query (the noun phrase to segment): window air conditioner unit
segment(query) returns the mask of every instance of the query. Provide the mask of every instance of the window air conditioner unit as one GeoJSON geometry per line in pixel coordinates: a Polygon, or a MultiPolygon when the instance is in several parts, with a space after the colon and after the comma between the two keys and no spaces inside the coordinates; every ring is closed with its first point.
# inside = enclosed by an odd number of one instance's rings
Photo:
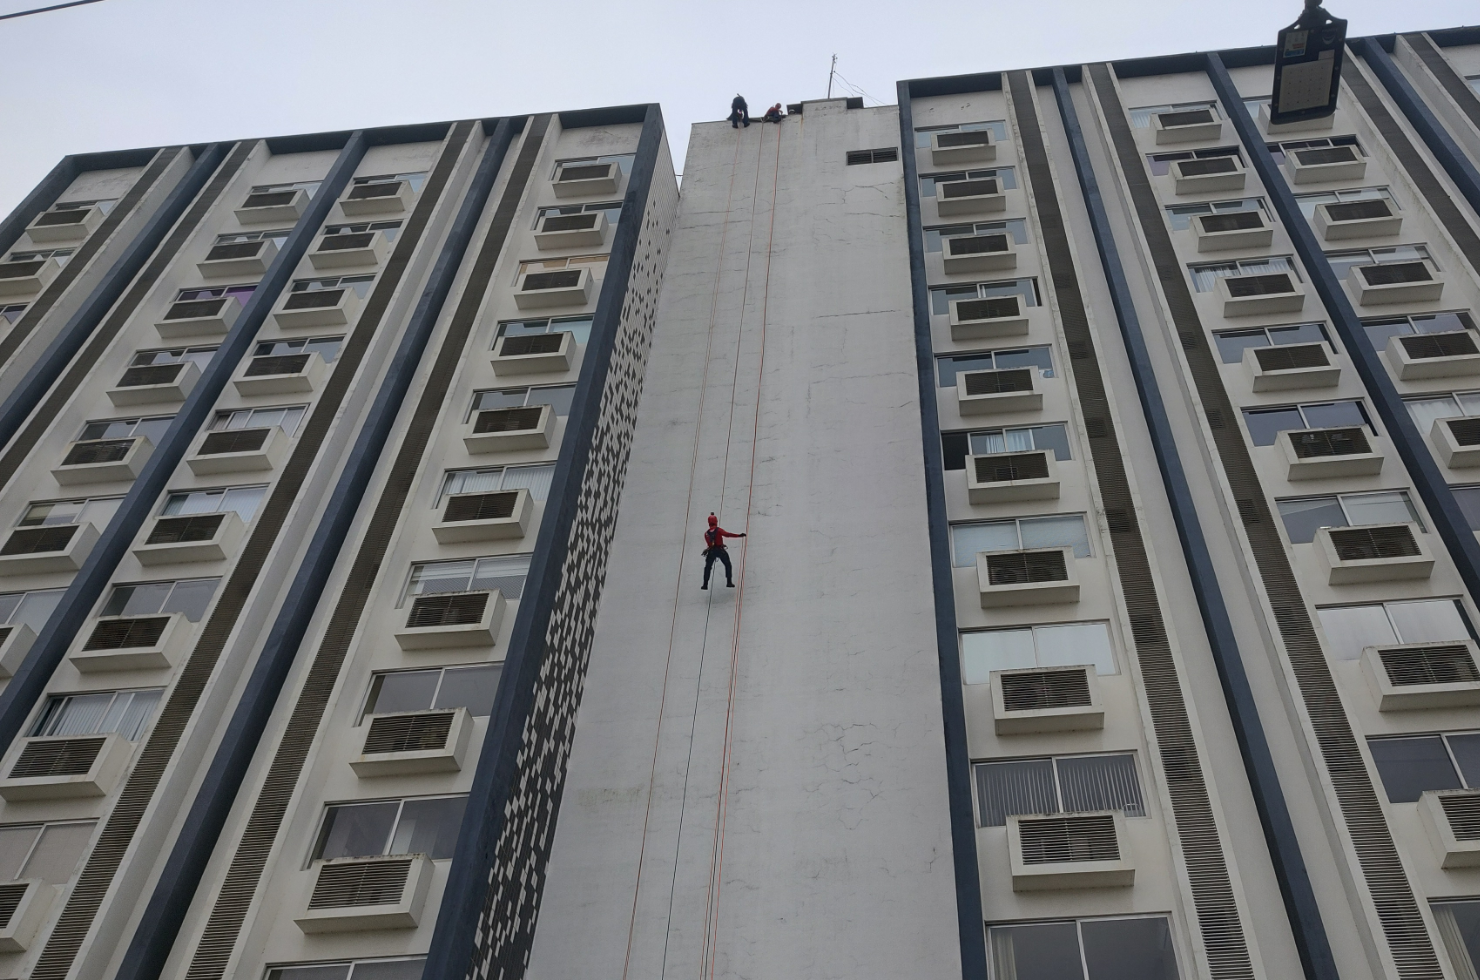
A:
{"type": "Polygon", "coordinates": [[[388,249],[385,237],[378,230],[353,233],[326,235],[320,238],[316,249],[309,253],[310,262],[317,271],[378,266],[384,262],[388,249]]]}
{"type": "Polygon", "coordinates": [[[0,885],[0,953],[24,952],[34,943],[37,933],[47,920],[48,914],[59,891],[58,887],[39,880],[18,880],[0,885]]]}
{"type": "Polygon", "coordinates": [[[1273,135],[1294,132],[1307,132],[1331,130],[1334,126],[1337,114],[1333,113],[1316,118],[1277,124],[1271,123],[1270,110],[1270,103],[1266,101],[1260,105],[1258,119],[1259,124],[1267,134],[1273,135]]]}
{"type": "Polygon", "coordinates": [[[0,576],[53,572],[74,572],[80,569],[98,538],[100,532],[90,523],[15,528],[0,546],[0,576]]]}
{"type": "Polygon", "coordinates": [[[356,775],[362,778],[453,772],[461,769],[473,726],[473,720],[467,708],[368,715],[365,720],[369,727],[360,753],[350,764],[356,775]]]}
{"type": "Polygon", "coordinates": [[[226,296],[210,299],[177,301],[169,307],[163,319],[155,323],[156,331],[163,340],[216,339],[223,338],[234,324],[242,309],[241,304],[235,296],[226,296]]]}
{"type": "Polygon", "coordinates": [[[284,431],[276,426],[258,428],[208,431],[199,443],[194,454],[187,458],[187,463],[194,475],[203,476],[231,473],[270,471],[280,466],[286,454],[290,438],[284,431]]]}
{"type": "Polygon", "coordinates": [[[0,299],[31,297],[39,293],[54,280],[63,267],[56,257],[23,261],[0,262],[0,299]]]}
{"type": "Polygon", "coordinates": [[[295,224],[305,211],[311,198],[304,188],[286,190],[251,193],[234,213],[239,222],[244,225],[271,223],[280,225],[295,224]]]}
{"type": "Polygon", "coordinates": [[[1366,160],[1353,144],[1329,147],[1292,150],[1286,154],[1286,161],[1291,173],[1292,183],[1299,184],[1360,180],[1365,176],[1366,160]]]}
{"type": "Polygon", "coordinates": [[[952,339],[958,342],[1028,335],[1030,322],[1022,306],[1021,297],[1012,295],[974,299],[952,300],[949,304],[949,320],[952,339]]]}
{"type": "Polygon", "coordinates": [[[597,195],[612,195],[617,193],[623,176],[619,165],[615,162],[600,163],[582,162],[573,162],[560,165],[553,184],[554,193],[557,198],[570,198],[597,195]]]}
{"type": "Polygon", "coordinates": [[[32,243],[45,244],[81,242],[100,226],[104,219],[103,211],[95,205],[91,207],[42,212],[27,228],[26,232],[32,243]]]}
{"type": "Polygon", "coordinates": [[[1223,315],[1229,317],[1263,314],[1297,312],[1304,308],[1305,296],[1303,287],[1289,271],[1264,274],[1218,278],[1216,294],[1222,303],[1223,315]]]}
{"type": "Polygon", "coordinates": [[[499,590],[426,594],[413,597],[409,605],[406,624],[395,632],[395,638],[402,650],[438,649],[456,647],[490,646],[495,643],[506,607],[506,601],[499,590]]]}
{"type": "Polygon", "coordinates": [[[349,191],[339,202],[342,213],[348,217],[364,217],[400,214],[410,210],[415,196],[408,181],[383,181],[372,183],[353,185],[349,191]]]}
{"type": "Polygon", "coordinates": [[[550,446],[556,418],[550,405],[538,405],[515,408],[489,410],[476,412],[466,428],[463,440],[469,454],[484,454],[517,450],[544,449],[550,446]]]}
{"type": "Polygon", "coordinates": [[[273,311],[274,320],[280,328],[287,330],[310,328],[343,326],[353,322],[360,312],[362,301],[354,289],[342,288],[288,292],[273,311]]]}
{"type": "Polygon", "coordinates": [[[1096,669],[1092,664],[1049,668],[1033,668],[992,671],[991,679],[995,731],[997,735],[1029,734],[1100,729],[1104,728],[1104,709],[1100,696],[1096,669]]]}
{"type": "Polygon", "coordinates": [[[433,863],[423,854],[362,858],[344,858],[315,862],[311,871],[316,877],[306,909],[295,918],[295,924],[306,934],[414,928],[418,925],[433,873],[433,863]]]}
{"type": "Polygon", "coordinates": [[[276,258],[278,247],[272,239],[253,241],[224,243],[213,246],[202,261],[196,265],[202,275],[209,278],[258,276],[266,272],[276,258]]]}
{"type": "Polygon", "coordinates": [[[490,360],[496,376],[500,377],[542,373],[564,372],[570,370],[576,348],[573,334],[567,330],[550,333],[498,337],[490,360]]]}
{"type": "Polygon", "coordinates": [[[584,306],[589,300],[593,281],[590,270],[584,267],[577,269],[567,269],[544,272],[526,272],[519,277],[515,290],[515,303],[521,309],[541,308],[560,306],[584,306]]]}
{"type": "Polygon", "coordinates": [[[1476,342],[1474,333],[1466,330],[1442,333],[1397,335],[1390,338],[1386,351],[1390,364],[1402,380],[1473,376],[1480,373],[1480,348],[1476,342]]]}
{"type": "Polygon", "coordinates": [[[138,365],[126,368],[116,386],[107,390],[106,394],[114,407],[124,407],[185,401],[200,378],[200,370],[194,361],[183,361],[170,364],[138,365]]]}
{"type": "Polygon", "coordinates": [[[1043,393],[1038,389],[1036,367],[961,372],[957,376],[957,399],[960,413],[964,416],[1042,410],[1043,393]]]}
{"type": "Polygon", "coordinates": [[[19,740],[21,750],[6,775],[0,779],[0,797],[9,803],[105,796],[113,790],[121,776],[131,750],[130,743],[117,734],[104,735],[24,738],[19,740]]]}
{"type": "Polygon", "coordinates": [[[1013,269],[1017,267],[1017,252],[1014,240],[1007,232],[947,238],[942,240],[944,271],[949,274],[960,274],[1013,269]]]}
{"type": "Polygon", "coordinates": [[[1271,245],[1274,231],[1261,210],[1194,215],[1191,224],[1197,239],[1199,252],[1211,252],[1235,249],[1265,248],[1271,245]]]}
{"type": "Polygon", "coordinates": [[[1354,266],[1348,277],[1348,288],[1359,304],[1365,306],[1435,301],[1441,298],[1444,285],[1443,276],[1429,260],[1354,266]]]}
{"type": "Polygon", "coordinates": [[[1006,211],[1006,194],[1001,190],[997,179],[993,177],[950,181],[937,183],[935,188],[938,214],[942,216],[965,216],[1006,211]]]}
{"type": "Polygon", "coordinates": [[[130,670],[167,669],[178,661],[181,649],[188,641],[192,626],[180,612],[162,615],[102,618],[97,621],[91,633],[79,649],[70,654],[69,659],[80,673],[95,673],[130,670]]]}
{"type": "Polygon", "coordinates": [[[145,566],[224,560],[236,547],[244,534],[244,524],[236,511],[227,511],[177,516],[160,516],[155,519],[144,542],[133,549],[134,556],[145,566]]]}
{"type": "Polygon", "coordinates": [[[434,537],[442,544],[476,541],[523,538],[527,534],[533,511],[533,500],[526,488],[514,490],[450,495],[446,499],[441,520],[433,526],[434,537]]]}
{"type": "Polygon", "coordinates": [[[1397,214],[1391,201],[1384,199],[1373,199],[1330,204],[1319,204],[1315,209],[1313,220],[1316,232],[1328,241],[1362,238],[1388,237],[1400,233],[1403,218],[1397,214]]]}
{"type": "Polygon", "coordinates": [[[1246,185],[1247,173],[1240,159],[1232,155],[1172,161],[1168,168],[1173,179],[1175,194],[1188,195],[1242,190],[1246,185]]]}
{"type": "Polygon", "coordinates": [[[260,356],[249,359],[233,381],[238,393],[244,396],[294,394],[313,391],[321,384],[327,371],[327,365],[318,351],[309,351],[300,353],[260,356]]]}
{"type": "Polygon", "coordinates": [[[1450,468],[1466,468],[1480,465],[1480,415],[1437,419],[1430,430],[1431,440],[1441,461],[1450,468]]]}
{"type": "Polygon", "coordinates": [[[14,675],[15,671],[19,668],[35,639],[35,632],[25,623],[17,623],[6,626],[0,626],[0,678],[8,678],[14,675]]]}
{"type": "Polygon", "coordinates": [[[1399,524],[1367,525],[1338,528],[1322,527],[1316,533],[1317,550],[1329,570],[1328,582],[1332,585],[1423,579],[1431,577],[1435,559],[1423,542],[1416,524],[1408,522],[1399,524]]]}
{"type": "Polygon", "coordinates": [[[997,147],[990,131],[956,131],[931,134],[930,140],[931,161],[933,165],[942,166],[988,162],[994,161],[997,156],[997,147]]]}
{"type": "Polygon", "coordinates": [[[1420,797],[1417,807],[1444,869],[1472,868],[1480,865],[1480,791],[1465,789],[1425,791],[1420,797]]]}
{"type": "Polygon", "coordinates": [[[1287,479],[1291,481],[1337,477],[1373,475],[1382,471],[1383,455],[1371,446],[1365,429],[1358,427],[1333,427],[1318,429],[1285,431],[1280,440],[1288,464],[1287,479]]]}
{"type": "Polygon", "coordinates": [[[1007,817],[1007,832],[1013,888],[1014,892],[1079,888],[1126,887],[1134,883],[1134,865],[1127,857],[1123,812],[1109,810],[1045,815],[1012,815],[1007,817]]]}
{"type": "Polygon", "coordinates": [[[77,441],[69,444],[60,465],[50,472],[61,486],[131,481],[136,478],[151,455],[154,447],[148,437],[77,441]]]}
{"type": "Polygon", "coordinates": [[[604,210],[571,214],[547,214],[541,218],[534,236],[537,248],[541,250],[599,246],[604,243],[609,222],[604,210]]]}
{"type": "Polygon", "coordinates": [[[1155,113],[1152,118],[1156,144],[1163,145],[1199,141],[1214,141],[1220,139],[1222,132],[1222,122],[1211,108],[1155,113]]]}
{"type": "Polygon", "coordinates": [[[1364,648],[1362,659],[1363,671],[1381,712],[1439,708],[1459,708],[1480,705],[1480,671],[1476,665],[1476,645],[1471,639],[1364,648]]]}
{"type": "Polygon", "coordinates": [[[1336,386],[1340,379],[1341,369],[1329,344],[1322,342],[1245,348],[1242,359],[1244,367],[1251,377],[1253,391],[1261,392],[1330,387],[1336,386]]]}
{"type": "Polygon", "coordinates": [[[1027,500],[1057,499],[1060,495],[1060,482],[1056,459],[1052,450],[1031,451],[967,456],[965,469],[969,502],[973,504],[989,504],[1027,500]]]}
{"type": "Polygon", "coordinates": [[[1080,586],[1072,547],[981,552],[976,557],[981,607],[985,609],[1027,605],[1070,603],[1079,601],[1080,586]]]}

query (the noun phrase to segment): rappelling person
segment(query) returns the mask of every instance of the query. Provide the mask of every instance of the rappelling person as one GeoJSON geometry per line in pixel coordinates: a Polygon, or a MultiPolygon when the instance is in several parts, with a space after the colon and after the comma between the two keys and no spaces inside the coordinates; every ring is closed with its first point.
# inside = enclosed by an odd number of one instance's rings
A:
{"type": "Polygon", "coordinates": [[[748,106],[743,96],[737,94],[732,101],[732,111],[727,120],[731,122],[733,128],[737,128],[742,124],[747,128],[751,124],[748,112],[748,106]]]}
{"type": "Polygon", "coordinates": [[[768,109],[762,118],[763,122],[775,123],[780,124],[785,115],[780,102],[768,109]]]}
{"type": "Polygon", "coordinates": [[[746,533],[731,533],[719,527],[717,517],[712,511],[708,518],[708,528],[704,533],[705,548],[704,552],[705,560],[702,589],[707,591],[713,564],[717,560],[723,564],[727,578],[726,587],[734,588],[732,565],[723,538],[746,538],[746,533]]]}

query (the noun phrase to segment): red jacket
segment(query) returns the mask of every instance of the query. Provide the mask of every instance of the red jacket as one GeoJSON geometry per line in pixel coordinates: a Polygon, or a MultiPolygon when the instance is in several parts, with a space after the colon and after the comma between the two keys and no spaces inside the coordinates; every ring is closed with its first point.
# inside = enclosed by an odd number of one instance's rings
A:
{"type": "Polygon", "coordinates": [[[707,547],[712,548],[718,547],[724,548],[723,538],[728,537],[736,538],[744,536],[741,534],[731,533],[716,525],[707,529],[704,533],[704,539],[707,547]]]}

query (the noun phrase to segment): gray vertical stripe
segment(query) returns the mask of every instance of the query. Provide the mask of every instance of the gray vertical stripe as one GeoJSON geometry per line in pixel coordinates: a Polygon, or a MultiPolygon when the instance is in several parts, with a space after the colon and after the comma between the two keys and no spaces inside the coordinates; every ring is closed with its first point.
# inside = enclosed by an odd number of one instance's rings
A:
{"type": "Polygon", "coordinates": [[[1446,92],[1476,128],[1480,131],[1480,97],[1436,46],[1428,35],[1423,33],[1412,33],[1402,35],[1446,92]]]}

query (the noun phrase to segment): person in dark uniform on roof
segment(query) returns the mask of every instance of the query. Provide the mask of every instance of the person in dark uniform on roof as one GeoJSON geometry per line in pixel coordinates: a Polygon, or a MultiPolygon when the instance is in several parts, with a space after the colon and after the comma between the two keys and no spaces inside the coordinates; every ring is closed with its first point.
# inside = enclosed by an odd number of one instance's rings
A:
{"type": "Polygon", "coordinates": [[[734,588],[732,566],[723,538],[746,538],[746,533],[731,533],[719,527],[716,515],[712,511],[708,518],[708,528],[704,533],[705,548],[704,552],[705,560],[702,589],[708,590],[712,567],[717,559],[723,564],[727,579],[727,587],[734,588]]]}
{"type": "Polygon", "coordinates": [[[743,96],[737,94],[732,101],[732,112],[726,120],[732,122],[732,128],[737,128],[742,124],[747,128],[751,124],[748,112],[748,106],[743,96]]]}

